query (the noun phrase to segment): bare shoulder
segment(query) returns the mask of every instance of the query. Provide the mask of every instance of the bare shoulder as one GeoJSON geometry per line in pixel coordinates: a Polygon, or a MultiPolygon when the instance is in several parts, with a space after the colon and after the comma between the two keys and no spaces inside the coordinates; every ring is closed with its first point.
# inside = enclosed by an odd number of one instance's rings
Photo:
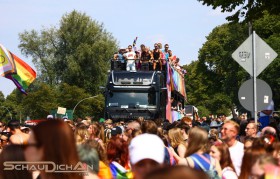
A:
{"type": "Polygon", "coordinates": [[[189,167],[194,168],[194,162],[192,158],[191,157],[187,157],[186,160],[188,164],[189,167]]]}
{"type": "Polygon", "coordinates": [[[10,143],[15,144],[20,144],[20,142],[18,138],[19,137],[17,137],[14,135],[12,135],[12,137],[11,135],[9,139],[10,143]]]}

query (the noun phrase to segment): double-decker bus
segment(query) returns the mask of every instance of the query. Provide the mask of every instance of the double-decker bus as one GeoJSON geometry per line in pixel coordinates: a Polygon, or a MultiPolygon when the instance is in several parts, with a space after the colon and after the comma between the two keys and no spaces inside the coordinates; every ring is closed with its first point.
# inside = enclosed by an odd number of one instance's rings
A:
{"type": "Polygon", "coordinates": [[[167,119],[172,122],[181,118],[183,114],[184,104],[186,97],[184,78],[173,66],[167,63],[163,71],[143,71],[139,70],[135,71],[126,71],[125,69],[119,68],[122,65],[120,61],[112,60],[111,66],[111,70],[108,76],[108,79],[104,94],[105,94],[105,119],[111,118],[113,121],[124,120],[131,120],[141,117],[152,120],[159,118],[167,119]]]}

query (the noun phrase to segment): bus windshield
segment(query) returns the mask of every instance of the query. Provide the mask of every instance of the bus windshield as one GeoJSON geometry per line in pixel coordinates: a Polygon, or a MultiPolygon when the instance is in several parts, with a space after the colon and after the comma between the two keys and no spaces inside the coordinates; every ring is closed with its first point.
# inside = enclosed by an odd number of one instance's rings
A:
{"type": "Polygon", "coordinates": [[[135,108],[139,107],[140,108],[144,108],[154,106],[156,106],[156,93],[154,92],[128,92],[110,92],[109,96],[108,97],[108,102],[107,106],[112,107],[131,108],[135,108]]]}

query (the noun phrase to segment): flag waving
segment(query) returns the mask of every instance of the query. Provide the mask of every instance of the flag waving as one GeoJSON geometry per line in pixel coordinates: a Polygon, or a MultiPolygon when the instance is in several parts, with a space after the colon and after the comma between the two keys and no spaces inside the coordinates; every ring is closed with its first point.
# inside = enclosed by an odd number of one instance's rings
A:
{"type": "Polygon", "coordinates": [[[14,61],[13,62],[12,57],[8,50],[2,45],[0,43],[0,74],[1,76],[5,76],[7,74],[11,73],[15,73],[16,71],[14,61]]]}
{"type": "Polygon", "coordinates": [[[16,69],[16,73],[6,75],[5,77],[13,81],[17,87],[22,93],[26,94],[26,92],[25,92],[28,87],[36,78],[36,72],[26,63],[18,57],[10,52],[11,55],[15,63],[16,69]]]}
{"type": "Polygon", "coordinates": [[[12,80],[17,87],[22,93],[27,94],[26,90],[31,83],[36,79],[36,72],[26,63],[18,57],[6,49],[4,46],[0,45],[0,72],[1,76],[5,76],[8,79],[12,80]]]}
{"type": "Polygon", "coordinates": [[[136,44],[138,37],[136,37],[133,42],[133,47],[134,51],[137,51],[136,44]]]}

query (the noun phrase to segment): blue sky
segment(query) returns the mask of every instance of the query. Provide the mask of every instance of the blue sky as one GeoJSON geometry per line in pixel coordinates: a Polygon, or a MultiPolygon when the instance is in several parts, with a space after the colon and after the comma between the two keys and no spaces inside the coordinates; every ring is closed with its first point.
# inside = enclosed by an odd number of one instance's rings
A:
{"type": "MultiPolygon", "coordinates": [[[[118,41],[120,47],[125,47],[133,42],[134,38],[138,36],[137,46],[144,44],[153,47],[153,43],[160,42],[163,44],[168,43],[174,54],[179,57],[182,65],[187,64],[194,60],[197,60],[198,52],[206,40],[206,36],[211,32],[213,28],[227,22],[225,18],[228,14],[221,13],[219,10],[214,10],[210,7],[204,6],[196,0],[179,0],[175,1],[161,0],[106,0],[34,0],[0,0],[1,9],[0,14],[2,18],[0,26],[0,43],[33,67],[32,60],[22,55],[18,47],[19,43],[19,38],[18,34],[25,30],[29,31],[33,29],[39,31],[44,28],[49,28],[53,26],[59,27],[59,22],[62,16],[74,10],[85,13],[93,19],[104,24],[105,29],[113,35],[118,41]]],[[[10,80],[0,77],[0,90],[6,96],[11,93],[15,86],[10,80]]]]}

